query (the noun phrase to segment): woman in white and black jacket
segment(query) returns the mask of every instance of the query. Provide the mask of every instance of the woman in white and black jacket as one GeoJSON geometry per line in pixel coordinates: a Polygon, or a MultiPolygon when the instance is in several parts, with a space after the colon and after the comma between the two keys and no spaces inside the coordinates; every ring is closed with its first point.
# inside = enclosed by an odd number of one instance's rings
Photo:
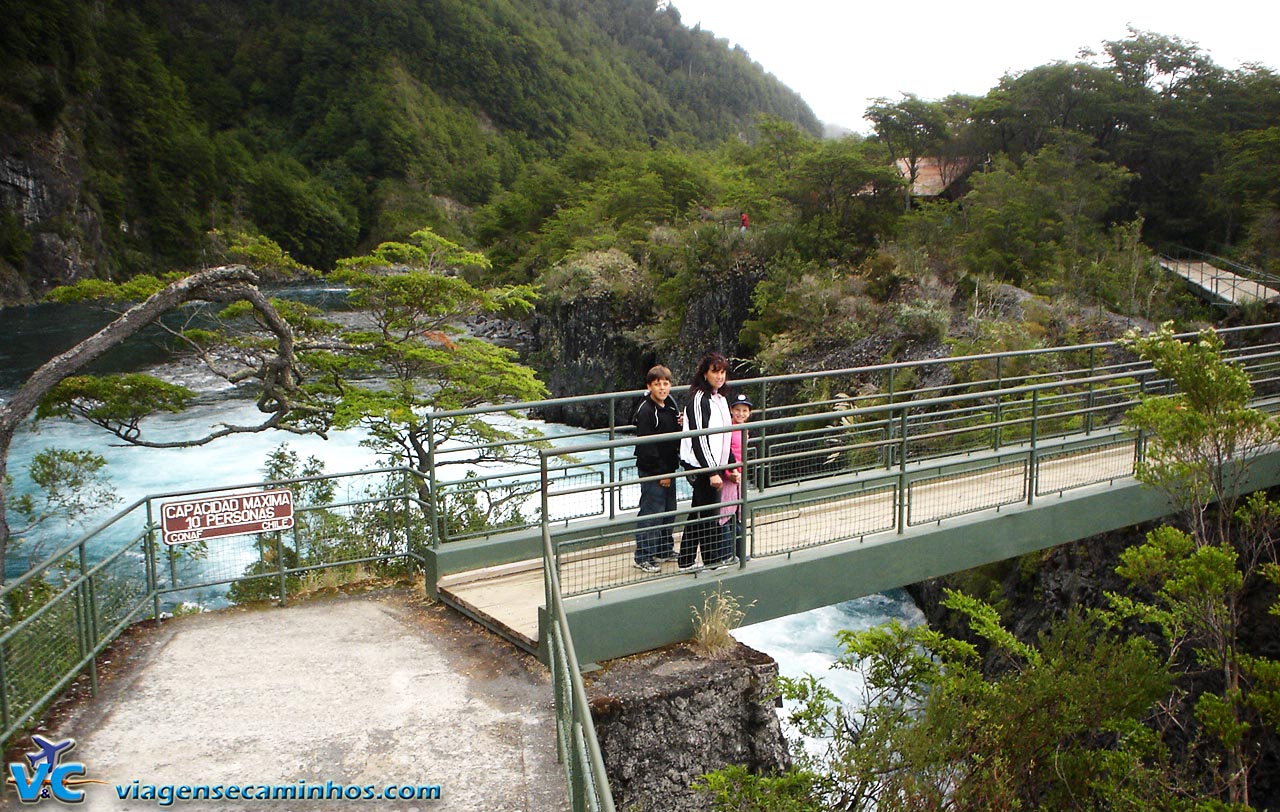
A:
{"type": "MultiPolygon", "coordinates": [[[[717,567],[732,563],[732,548],[723,543],[717,522],[719,497],[723,473],[731,464],[729,432],[682,437],[680,452],[681,463],[688,469],[709,469],[692,475],[692,511],[683,532],[677,561],[681,570],[695,570],[700,549],[705,567],[717,567]]],[[[691,382],[689,397],[684,410],[684,428],[689,431],[730,426],[731,422],[727,398],[728,361],[721,353],[711,352],[702,358],[691,382]]]]}

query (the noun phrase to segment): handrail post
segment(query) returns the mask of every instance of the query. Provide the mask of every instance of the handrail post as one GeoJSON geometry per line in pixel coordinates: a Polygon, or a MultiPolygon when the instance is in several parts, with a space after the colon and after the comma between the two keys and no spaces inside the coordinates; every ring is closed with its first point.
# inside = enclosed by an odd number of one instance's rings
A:
{"type": "Polygon", "coordinates": [[[170,588],[176,590],[178,587],[179,576],[178,578],[178,556],[176,546],[170,545],[167,551],[170,574],[170,588]]]}
{"type": "Polygon", "coordinates": [[[1096,374],[1096,347],[1092,346],[1089,349],[1089,382],[1087,386],[1085,432],[1087,436],[1092,433],[1094,425],[1094,410],[1096,403],[1094,378],[1096,374]]]}
{"type": "Polygon", "coordinates": [[[146,502],[146,533],[144,537],[144,566],[147,589],[153,604],[153,619],[156,624],[160,624],[160,603],[156,554],[155,525],[152,512],[152,502],[149,498],[146,502]]]}
{"type": "Polygon", "coordinates": [[[412,475],[409,468],[400,473],[402,492],[403,514],[404,549],[406,557],[406,563],[412,575],[413,565],[413,554],[417,552],[414,542],[412,528],[412,475]]]}
{"type": "MultiPolygon", "coordinates": [[[[758,465],[755,470],[755,487],[760,489],[762,493],[772,484],[769,472],[773,467],[768,465],[758,465]]],[[[760,413],[767,418],[769,411],[769,384],[762,382],[760,386],[760,413]]],[[[769,429],[766,425],[760,432],[760,456],[769,457],[769,429]]]]}
{"type": "MultiPolygon", "coordinates": [[[[1139,463],[1145,459],[1145,450],[1146,440],[1144,431],[1139,427],[1135,441],[1135,464],[1139,463]]],[[[1139,390],[1139,400],[1146,396],[1146,379],[1140,377],[1138,382],[1139,390]]]]}
{"type": "Polygon", "coordinates": [[[1031,431],[1028,468],[1027,473],[1027,505],[1033,504],[1034,496],[1037,485],[1037,463],[1039,396],[1041,390],[1038,388],[1032,391],[1032,406],[1031,431]]]}
{"type": "MultiPolygon", "coordinates": [[[[571,757],[574,763],[574,767],[571,772],[585,779],[588,765],[584,764],[581,756],[586,750],[586,744],[582,725],[575,720],[571,720],[571,728],[572,740],[571,757]]],[[[585,811],[589,809],[587,802],[587,788],[584,780],[573,782],[571,789],[571,808],[576,811],[581,810],[585,811]]]]}
{"type": "MultiPolygon", "coordinates": [[[[86,652],[91,652],[96,648],[97,634],[97,623],[96,598],[92,576],[87,576],[88,568],[86,545],[81,542],[79,552],[80,576],[83,580],[83,598],[85,606],[85,642],[87,647],[86,652]]],[[[90,663],[90,677],[91,693],[96,695],[98,691],[97,658],[95,654],[90,663]]]]}
{"type": "Polygon", "coordinates": [[[438,493],[438,480],[436,474],[436,435],[433,424],[432,414],[428,412],[425,419],[427,434],[427,458],[429,495],[428,506],[428,525],[431,536],[431,544],[433,549],[439,549],[445,533],[444,523],[440,516],[438,493]]]}
{"type": "MultiPolygon", "coordinates": [[[[895,464],[895,453],[897,449],[894,443],[894,433],[895,419],[891,410],[886,421],[886,468],[892,469],[895,464]]],[[[887,405],[894,406],[895,384],[895,367],[890,367],[888,371],[887,392],[887,405]]]]}
{"type": "MultiPolygon", "coordinates": [[[[280,592],[279,606],[283,607],[287,605],[285,559],[283,549],[284,547],[282,538],[283,534],[280,530],[273,533],[275,544],[275,552],[277,560],[277,574],[280,592]]],[[[295,549],[297,544],[296,536],[297,528],[295,523],[294,530],[294,537],[295,549]]]]}
{"type": "MultiPolygon", "coordinates": [[[[555,565],[552,559],[553,546],[551,542],[551,532],[549,518],[549,494],[550,480],[547,463],[547,455],[545,451],[539,451],[540,467],[540,520],[543,538],[543,548],[544,566],[551,567],[555,565]]],[[[552,584],[550,578],[544,578],[544,603],[549,616],[554,608],[552,584]]]]}
{"type": "MultiPolygon", "coordinates": [[[[619,486],[617,474],[616,456],[616,449],[612,444],[609,448],[609,486],[608,490],[609,498],[609,517],[612,521],[616,517],[619,486]]],[[[609,409],[609,416],[608,425],[610,442],[617,439],[616,424],[616,401],[612,397],[608,399],[609,409]]]]}
{"type": "Polygon", "coordinates": [[[993,450],[997,451],[1002,447],[1003,403],[1003,356],[996,355],[996,382],[997,392],[995,409],[994,445],[993,450]]]}
{"type": "MultiPolygon", "coordinates": [[[[907,462],[907,406],[901,409],[898,469],[899,469],[898,482],[897,528],[899,534],[904,534],[906,530],[908,488],[906,468],[907,462]]],[[[891,416],[890,422],[894,421],[891,416]]]]}
{"type": "Polygon", "coordinates": [[[736,509],[737,519],[736,537],[733,542],[737,548],[735,552],[738,557],[739,563],[738,568],[744,567],[748,559],[747,540],[747,523],[749,511],[748,492],[748,484],[750,480],[750,476],[755,466],[749,463],[748,443],[743,444],[743,458],[740,462],[741,470],[739,496],[741,503],[736,509]]]}
{"type": "Polygon", "coordinates": [[[9,688],[6,664],[7,656],[6,652],[7,642],[0,636],[0,721],[1,729],[6,730],[10,728],[9,688]]]}

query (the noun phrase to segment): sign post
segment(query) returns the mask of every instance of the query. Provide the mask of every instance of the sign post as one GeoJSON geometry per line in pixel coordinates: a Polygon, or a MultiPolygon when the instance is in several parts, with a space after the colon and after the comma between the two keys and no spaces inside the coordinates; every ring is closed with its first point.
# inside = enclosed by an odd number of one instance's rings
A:
{"type": "Polygon", "coordinates": [[[292,528],[294,524],[292,492],[286,488],[257,492],[209,497],[161,504],[162,524],[162,540],[167,546],[238,535],[263,533],[292,528]]]}

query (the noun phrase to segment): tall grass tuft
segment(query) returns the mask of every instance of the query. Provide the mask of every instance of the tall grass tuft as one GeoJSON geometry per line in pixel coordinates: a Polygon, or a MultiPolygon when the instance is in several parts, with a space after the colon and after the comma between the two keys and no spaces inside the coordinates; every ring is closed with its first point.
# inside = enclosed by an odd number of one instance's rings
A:
{"type": "Polygon", "coordinates": [[[693,643],[695,650],[707,657],[717,659],[728,655],[733,649],[736,642],[730,632],[739,626],[747,611],[755,602],[743,607],[736,596],[729,592],[724,591],[723,586],[717,586],[716,591],[705,596],[703,608],[692,607],[695,624],[693,643]]]}

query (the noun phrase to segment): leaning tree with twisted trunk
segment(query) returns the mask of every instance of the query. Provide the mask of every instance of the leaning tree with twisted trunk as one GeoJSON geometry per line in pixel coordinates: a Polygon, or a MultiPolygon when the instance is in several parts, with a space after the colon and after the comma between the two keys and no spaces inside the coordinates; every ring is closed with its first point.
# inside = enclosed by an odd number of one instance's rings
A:
{"type": "MultiPolygon", "coordinates": [[[[17,428],[27,417],[75,417],[99,426],[127,444],[153,448],[195,447],[232,434],[273,430],[324,435],[331,428],[361,427],[369,436],[365,444],[401,463],[426,471],[431,449],[451,440],[473,448],[473,455],[450,464],[474,465],[528,455],[527,433],[498,429],[478,415],[452,414],[481,404],[546,397],[546,389],[512,351],[467,335],[460,322],[480,314],[527,315],[538,295],[530,285],[483,289],[471,285],[457,274],[489,261],[423,228],[404,241],[383,243],[367,256],[343,260],[330,279],[350,287],[350,301],[364,312],[355,327],[324,319],[317,309],[262,294],[255,271],[240,264],[209,269],[166,282],[143,276],[122,284],[88,281],[54,291],[58,301],[139,302],[93,336],[37,369],[0,412],[0,482],[4,482],[8,451],[17,428]],[[103,353],[152,324],[166,332],[179,347],[224,381],[253,388],[263,420],[249,425],[218,425],[203,435],[161,442],[143,436],[142,423],[153,414],[183,411],[196,396],[189,389],[142,374],[95,376],[78,374],[103,353]],[[219,306],[216,313],[182,305],[201,302],[219,306]],[[186,314],[176,325],[161,317],[179,312],[186,314]]],[[[502,498],[474,488],[462,497],[476,503],[465,510],[476,522],[508,514],[523,495],[516,490],[502,498]]],[[[269,270],[301,269],[274,245],[239,241],[231,248],[269,270]]],[[[0,561],[11,542],[4,493],[0,490],[0,561]]]]}
{"type": "MultiPolygon", "coordinates": [[[[197,446],[230,434],[279,428],[297,431],[321,431],[324,423],[306,403],[295,349],[293,329],[269,299],[257,288],[258,276],[243,264],[210,268],[167,283],[144,277],[122,287],[103,283],[85,285],[75,294],[84,298],[144,298],[93,335],[39,367],[0,409],[0,561],[4,561],[10,540],[5,483],[8,454],[16,430],[32,413],[76,414],[106,428],[129,442],[142,445],[197,446]],[[203,436],[165,444],[147,443],[139,437],[138,421],[150,413],[178,410],[191,394],[184,389],[137,377],[131,379],[132,386],[116,387],[109,397],[104,389],[91,390],[89,379],[76,378],[92,361],[185,304],[197,302],[221,304],[245,303],[258,327],[270,332],[271,340],[244,344],[237,352],[237,369],[221,368],[224,377],[235,382],[253,381],[258,388],[257,404],[265,419],[253,425],[223,425],[203,436]],[[77,380],[81,383],[51,405],[49,398],[62,386],[77,380]]],[[[194,348],[202,343],[194,337],[187,342],[194,348]]],[[[205,347],[205,360],[213,360],[205,347]]]]}

